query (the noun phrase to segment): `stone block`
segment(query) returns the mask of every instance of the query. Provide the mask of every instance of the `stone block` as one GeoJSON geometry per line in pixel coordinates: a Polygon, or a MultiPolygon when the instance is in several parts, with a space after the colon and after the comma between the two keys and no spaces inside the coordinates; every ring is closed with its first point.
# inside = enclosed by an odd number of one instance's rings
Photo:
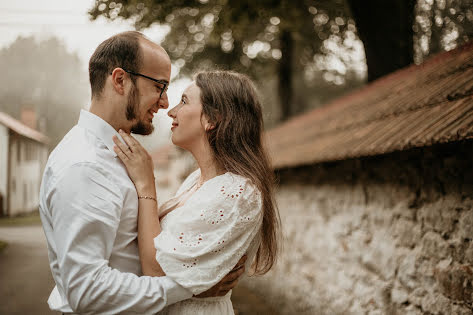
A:
{"type": "Polygon", "coordinates": [[[461,215],[459,222],[459,230],[460,236],[464,239],[472,240],[473,238],[473,209],[469,209],[471,210],[464,211],[461,215]]]}
{"type": "Polygon", "coordinates": [[[398,282],[396,281],[391,291],[391,301],[394,303],[399,305],[404,303],[408,301],[409,297],[408,291],[398,282]]]}
{"type": "Polygon", "coordinates": [[[434,275],[435,263],[431,260],[428,259],[418,260],[417,271],[417,276],[423,283],[423,285],[429,285],[433,283],[434,281],[434,275]]]}
{"type": "Polygon", "coordinates": [[[464,261],[465,257],[465,255],[467,252],[469,241],[462,240],[461,238],[457,237],[456,238],[448,240],[449,251],[450,251],[453,261],[462,262],[464,261]]]}
{"type": "Polygon", "coordinates": [[[411,220],[402,217],[394,223],[393,228],[393,234],[396,240],[396,243],[400,246],[409,247],[413,247],[418,244],[421,238],[421,229],[420,225],[416,224],[411,220]]]}
{"type": "Polygon", "coordinates": [[[412,304],[420,307],[422,305],[422,301],[423,299],[428,293],[426,289],[422,287],[419,287],[415,289],[409,294],[409,302],[412,303],[412,304]]]}
{"type": "Polygon", "coordinates": [[[449,266],[445,268],[435,268],[435,277],[440,288],[442,293],[449,298],[455,300],[469,303],[473,302],[473,269],[471,265],[456,265],[452,266],[449,266]]]}
{"type": "Polygon", "coordinates": [[[423,315],[422,311],[417,306],[413,305],[409,305],[403,310],[397,312],[396,314],[403,315],[423,315]]]}
{"type": "Polygon", "coordinates": [[[470,241],[466,251],[465,252],[464,258],[465,262],[471,265],[473,265],[473,242],[470,241]]]}
{"type": "Polygon", "coordinates": [[[439,293],[430,293],[423,297],[421,306],[423,311],[429,313],[436,315],[451,314],[451,303],[449,299],[439,293]]]}
{"type": "Polygon", "coordinates": [[[423,237],[421,243],[421,254],[428,259],[434,259],[438,261],[445,259],[449,253],[449,248],[448,244],[441,236],[441,235],[432,231],[428,231],[423,237]]]}
{"type": "Polygon", "coordinates": [[[458,220],[458,212],[455,210],[460,201],[459,202],[458,198],[448,196],[445,198],[443,198],[433,203],[429,203],[424,205],[418,212],[418,217],[419,221],[423,222],[425,228],[436,231],[442,233],[450,234],[453,230],[455,225],[455,221],[458,220]]]}
{"type": "Polygon", "coordinates": [[[396,250],[392,239],[386,231],[377,231],[365,253],[362,254],[361,259],[362,264],[369,270],[381,276],[383,280],[388,280],[394,276],[396,268],[396,264],[395,255],[396,250]]]}
{"type": "Polygon", "coordinates": [[[402,284],[408,288],[413,289],[418,286],[416,275],[416,254],[413,252],[411,252],[402,259],[401,260],[398,271],[398,278],[402,284]]]}
{"type": "Polygon", "coordinates": [[[473,312],[472,308],[467,306],[461,305],[457,305],[453,304],[451,308],[452,313],[450,314],[461,315],[469,315],[473,314],[473,312]]]}

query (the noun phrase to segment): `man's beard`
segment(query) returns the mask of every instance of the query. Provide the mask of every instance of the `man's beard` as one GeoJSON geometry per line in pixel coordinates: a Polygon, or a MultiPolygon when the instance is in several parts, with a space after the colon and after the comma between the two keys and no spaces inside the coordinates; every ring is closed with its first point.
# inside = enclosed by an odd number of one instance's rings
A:
{"type": "MultiPolygon", "coordinates": [[[[134,84],[128,98],[128,103],[126,109],[126,117],[128,121],[137,119],[138,104],[140,100],[138,90],[134,84]]],[[[148,124],[138,119],[138,120],[131,128],[131,132],[135,134],[143,135],[147,135],[151,134],[154,130],[154,126],[150,123],[148,124]]]]}

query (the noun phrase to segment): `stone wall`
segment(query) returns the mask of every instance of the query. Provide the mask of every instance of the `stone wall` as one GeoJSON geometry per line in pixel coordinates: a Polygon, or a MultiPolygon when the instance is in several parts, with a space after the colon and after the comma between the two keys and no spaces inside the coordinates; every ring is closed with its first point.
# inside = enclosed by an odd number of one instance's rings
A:
{"type": "Polygon", "coordinates": [[[277,197],[283,226],[284,248],[277,266],[266,275],[243,280],[244,285],[261,294],[283,314],[473,314],[473,142],[468,141],[388,154],[381,156],[343,161],[279,171],[280,185],[277,197]]]}

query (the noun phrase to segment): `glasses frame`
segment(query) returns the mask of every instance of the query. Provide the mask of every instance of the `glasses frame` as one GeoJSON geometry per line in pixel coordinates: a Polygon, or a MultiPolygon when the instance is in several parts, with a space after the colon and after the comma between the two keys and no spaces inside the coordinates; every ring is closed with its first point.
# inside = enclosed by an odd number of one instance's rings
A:
{"type": "Polygon", "coordinates": [[[155,79],[151,77],[147,76],[143,74],[127,70],[127,69],[122,68],[124,71],[130,74],[143,77],[156,83],[163,84],[164,86],[160,93],[160,99],[165,91],[166,93],[169,85],[169,82],[162,80],[155,79]]]}

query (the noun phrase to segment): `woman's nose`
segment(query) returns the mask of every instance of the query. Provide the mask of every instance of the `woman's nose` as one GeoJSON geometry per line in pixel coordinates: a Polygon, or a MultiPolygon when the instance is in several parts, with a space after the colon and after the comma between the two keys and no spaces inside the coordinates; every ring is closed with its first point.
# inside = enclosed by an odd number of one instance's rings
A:
{"type": "Polygon", "coordinates": [[[167,115],[172,118],[175,118],[175,110],[177,106],[173,107],[172,109],[167,112],[167,115]]]}

